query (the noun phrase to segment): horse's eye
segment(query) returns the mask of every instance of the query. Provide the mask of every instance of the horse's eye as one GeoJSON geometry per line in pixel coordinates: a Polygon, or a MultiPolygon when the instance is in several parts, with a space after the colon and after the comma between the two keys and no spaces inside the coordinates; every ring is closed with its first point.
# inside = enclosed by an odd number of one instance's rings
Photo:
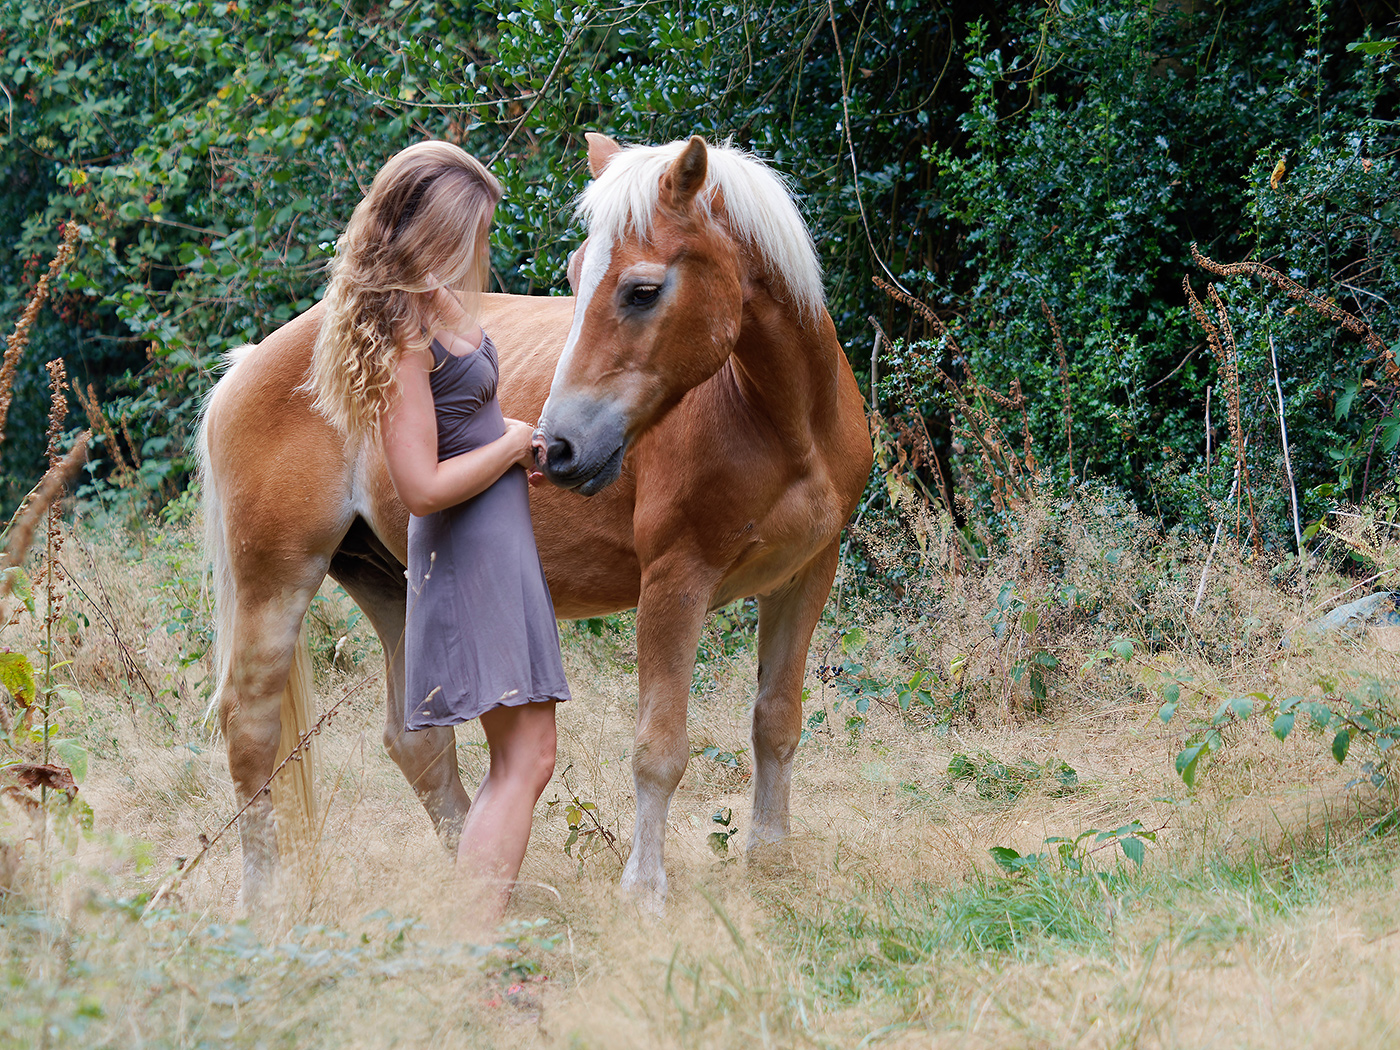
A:
{"type": "Polygon", "coordinates": [[[630,305],[641,307],[648,307],[655,303],[659,296],[660,287],[656,285],[640,285],[632,289],[629,298],[630,305]]]}

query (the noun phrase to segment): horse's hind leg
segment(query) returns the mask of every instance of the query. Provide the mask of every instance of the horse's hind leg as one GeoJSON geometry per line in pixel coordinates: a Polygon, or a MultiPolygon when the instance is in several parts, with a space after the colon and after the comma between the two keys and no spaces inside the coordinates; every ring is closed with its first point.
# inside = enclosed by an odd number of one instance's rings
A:
{"type": "Polygon", "coordinates": [[[839,556],[839,540],[817,555],[800,573],[780,589],[759,599],[758,656],[758,691],[753,715],[754,775],[754,802],[748,848],[785,839],[790,829],[790,793],[793,757],[801,734],[802,685],[811,638],[830,592],[839,556]]]}
{"type": "Polygon", "coordinates": [[[303,616],[326,570],[323,558],[306,558],[290,570],[284,561],[273,572],[243,572],[235,593],[227,596],[232,602],[228,667],[219,688],[218,708],[228,751],[229,768],[235,791],[235,803],[243,813],[238,821],[243,853],[243,904],[252,909],[275,899],[279,863],[274,812],[268,784],[274,770],[282,734],[283,692],[292,669],[303,616]]]}
{"type": "Polygon", "coordinates": [[[405,685],[403,644],[407,589],[402,567],[361,520],[357,520],[332,561],[330,572],[363,611],[379,637],[386,661],[387,709],[384,744],[426,810],[443,845],[454,855],[470,801],[459,776],[454,731],[450,726],[410,732],[405,730],[405,685]]]}

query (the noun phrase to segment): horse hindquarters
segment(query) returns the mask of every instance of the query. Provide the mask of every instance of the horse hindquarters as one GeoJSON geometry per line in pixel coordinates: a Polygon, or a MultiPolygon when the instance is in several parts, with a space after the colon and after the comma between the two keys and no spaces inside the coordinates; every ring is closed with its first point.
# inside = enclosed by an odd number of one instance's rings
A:
{"type": "Polygon", "coordinates": [[[244,855],[243,901],[252,907],[274,896],[280,838],[284,857],[310,846],[314,829],[311,753],[302,754],[270,779],[310,727],[315,715],[310,663],[300,639],[304,616],[352,519],[351,467],[343,438],[316,413],[302,386],[315,318],[311,313],[298,318],[257,346],[238,351],[207,402],[199,438],[206,530],[206,552],[213,562],[218,679],[216,702],[227,746],[244,855]],[[273,796],[283,825],[280,829],[274,816],[273,796]]]}

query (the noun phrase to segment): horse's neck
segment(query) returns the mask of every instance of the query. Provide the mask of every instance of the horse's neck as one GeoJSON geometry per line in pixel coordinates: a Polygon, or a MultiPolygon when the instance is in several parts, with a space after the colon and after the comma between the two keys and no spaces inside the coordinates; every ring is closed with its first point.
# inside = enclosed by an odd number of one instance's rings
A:
{"type": "Polygon", "coordinates": [[[765,292],[754,296],[745,306],[740,335],[730,356],[730,369],[745,403],[765,416],[778,431],[805,442],[813,418],[831,418],[837,407],[841,348],[823,311],[817,320],[800,321],[791,306],[776,300],[765,292]]]}

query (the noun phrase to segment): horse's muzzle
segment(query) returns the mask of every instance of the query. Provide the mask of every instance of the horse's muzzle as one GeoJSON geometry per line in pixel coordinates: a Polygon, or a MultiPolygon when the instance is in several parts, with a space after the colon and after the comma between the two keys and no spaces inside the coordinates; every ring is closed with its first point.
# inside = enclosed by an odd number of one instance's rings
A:
{"type": "Polygon", "coordinates": [[[627,444],[624,422],[618,414],[607,407],[596,403],[572,401],[557,407],[547,405],[535,435],[536,461],[545,477],[555,485],[591,496],[607,487],[620,475],[627,444]]]}

